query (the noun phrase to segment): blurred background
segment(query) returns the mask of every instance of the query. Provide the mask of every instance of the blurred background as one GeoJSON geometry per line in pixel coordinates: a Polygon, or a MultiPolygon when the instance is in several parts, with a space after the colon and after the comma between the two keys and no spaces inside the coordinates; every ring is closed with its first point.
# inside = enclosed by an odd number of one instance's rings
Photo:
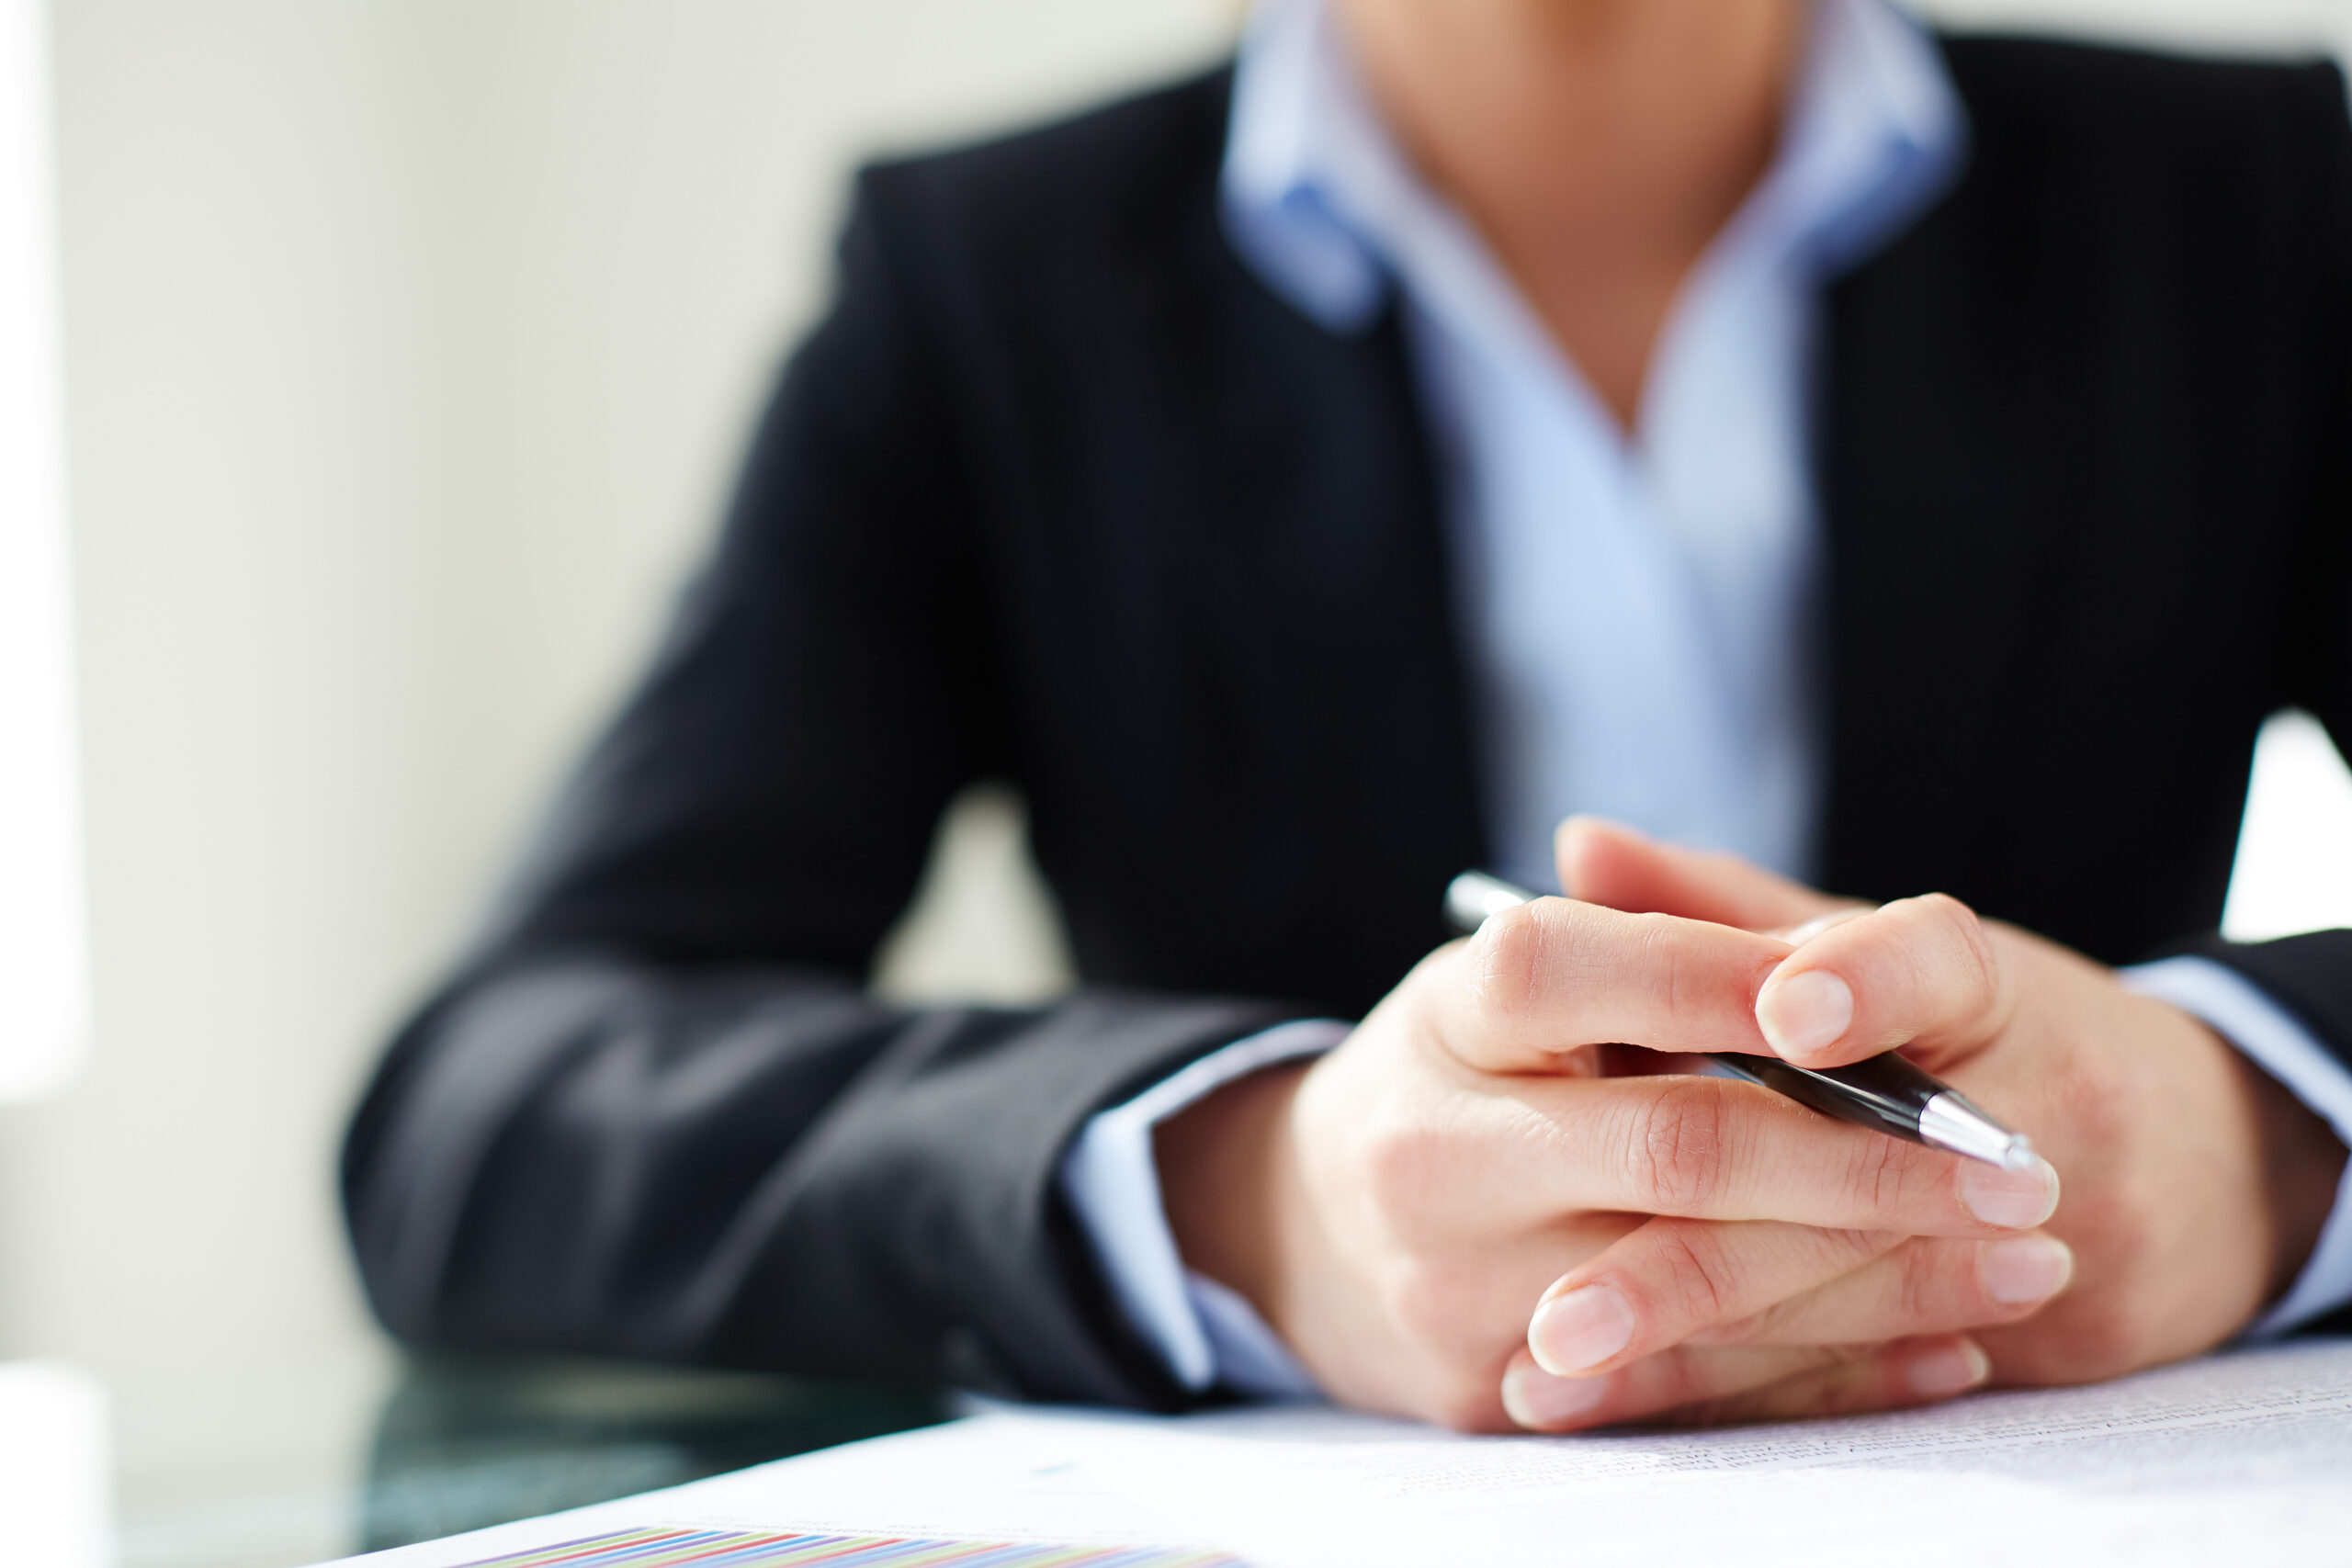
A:
{"type": "MultiPolygon", "coordinates": [[[[345,1255],[332,1178],[339,1130],[387,1029],[449,949],[543,791],[632,669],[714,516],[748,419],[784,348],[822,302],[845,173],[860,158],[1046,114],[1215,57],[1237,24],[1233,0],[4,0],[18,46],[0,90],[45,130],[47,196],[32,186],[54,263],[60,396],[90,953],[88,1052],[68,1085],[0,1110],[0,1361],[41,1358],[103,1393],[113,1546],[127,1563],[295,1563],[349,1549],[353,1525],[335,1488],[359,1472],[392,1359],[368,1322],[345,1255]]],[[[964,802],[881,978],[899,991],[1020,998],[1064,978],[1049,907],[1024,868],[1017,802],[985,793],[964,802]]],[[[2289,718],[2267,737],[2230,920],[2245,935],[2352,922],[2352,784],[2314,726],[2289,718]]],[[[2352,0],[1939,0],[1935,17],[2231,50],[2352,50],[2352,0]]]]}

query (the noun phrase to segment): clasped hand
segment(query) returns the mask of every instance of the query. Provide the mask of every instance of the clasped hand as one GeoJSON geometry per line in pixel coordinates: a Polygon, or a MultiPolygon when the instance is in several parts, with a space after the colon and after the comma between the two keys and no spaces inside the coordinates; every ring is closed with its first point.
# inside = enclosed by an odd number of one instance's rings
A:
{"type": "Polygon", "coordinates": [[[2241,1330],[2311,1248],[2344,1150],[2317,1121],[2186,1012],[2126,991],[2109,970],[1935,895],[1869,909],[1840,904],[1733,859],[1674,850],[1600,823],[1570,821],[1559,840],[1562,883],[1577,896],[1510,909],[1420,964],[1338,1049],[1311,1065],[1246,1078],[1162,1128],[1158,1149],[1170,1220],[1188,1263],[1248,1296],[1335,1399],[1475,1430],[1757,1418],[1891,1407],[1946,1397],[1988,1382],[2085,1382],[2199,1351],[2241,1330]],[[2047,1162],[2013,1173],[1824,1118],[1758,1086],[1704,1075],[1692,1052],[1773,1053],[1811,1067],[1851,1062],[1895,1045],[2034,1139],[2047,1162]]]}

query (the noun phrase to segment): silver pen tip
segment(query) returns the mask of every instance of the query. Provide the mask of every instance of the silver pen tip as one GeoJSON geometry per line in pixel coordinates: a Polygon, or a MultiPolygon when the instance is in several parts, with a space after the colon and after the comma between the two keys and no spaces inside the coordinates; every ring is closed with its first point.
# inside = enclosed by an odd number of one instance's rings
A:
{"type": "Polygon", "coordinates": [[[1934,1096],[1921,1111],[1918,1130],[1923,1142],[2012,1171],[2030,1169],[2039,1158],[2028,1137],[2007,1128],[1957,1091],[1946,1090],[1934,1096]]]}
{"type": "Polygon", "coordinates": [[[1487,917],[1511,907],[1532,900],[1537,895],[1480,872],[1465,872],[1453,878],[1447,888],[1444,901],[1446,915],[1456,930],[1466,934],[1476,931],[1487,917]]]}

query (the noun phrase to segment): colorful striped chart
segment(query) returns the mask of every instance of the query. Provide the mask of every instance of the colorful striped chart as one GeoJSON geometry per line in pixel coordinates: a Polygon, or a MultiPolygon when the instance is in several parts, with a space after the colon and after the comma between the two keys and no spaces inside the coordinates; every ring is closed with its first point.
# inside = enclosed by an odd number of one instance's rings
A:
{"type": "Polygon", "coordinates": [[[1193,1548],[1089,1547],[785,1532],[775,1533],[670,1528],[631,1529],[482,1561],[467,1568],[1247,1568],[1238,1559],[1219,1551],[1193,1548]]]}

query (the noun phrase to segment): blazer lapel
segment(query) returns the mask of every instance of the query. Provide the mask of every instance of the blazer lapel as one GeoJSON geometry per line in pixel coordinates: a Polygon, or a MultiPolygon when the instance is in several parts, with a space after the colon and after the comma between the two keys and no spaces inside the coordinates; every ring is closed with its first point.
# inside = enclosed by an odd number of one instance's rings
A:
{"type": "MultiPolygon", "coordinates": [[[[1072,523],[1072,537],[1114,541],[1085,602],[1124,606],[1102,644],[1135,649],[1120,678],[1147,723],[1120,731],[1136,776],[1125,796],[1163,802],[1168,820],[1196,824],[1181,864],[1124,866],[1116,927],[1134,961],[1114,953],[1103,966],[1362,1012],[1447,933],[1441,911],[1445,881],[1486,854],[1432,468],[1400,329],[1393,317],[1363,335],[1330,333],[1271,292],[1227,243],[1216,198],[1226,97],[1204,96],[1178,197],[1138,206],[1135,229],[1086,279],[1091,319],[1118,326],[1089,344],[1099,406],[1085,412],[1119,478],[1095,493],[1123,515],[1072,523]],[[1199,973],[1168,974],[1166,954],[1193,953],[1199,973]],[[1138,878],[1155,888],[1148,900],[1131,897],[1138,878]]],[[[1065,897],[1087,899],[1081,875],[1065,897]]]]}
{"type": "Polygon", "coordinates": [[[2040,517],[2051,460],[2052,389],[2029,343],[2031,321],[1984,299],[1985,281],[1951,243],[1965,228],[1965,190],[1829,293],[1820,387],[1820,493],[1827,542],[1820,646],[1827,752],[1820,840],[1824,883],[1838,892],[1883,898],[1944,887],[1963,897],[2002,888],[2004,784],[2020,783],[2020,728],[2043,638],[2035,584],[2048,581],[2040,517]]]}
{"type": "MultiPolygon", "coordinates": [[[[1272,763],[1281,801],[1264,820],[1317,825],[1267,845],[1264,868],[1273,885],[1290,884],[1299,907],[1355,908],[1364,927],[1333,948],[1334,962],[1362,941],[1377,944],[1378,993],[1447,932],[1440,912],[1445,881],[1487,855],[1436,484],[1402,332],[1394,313],[1363,336],[1337,336],[1298,316],[1251,278],[1204,293],[1204,310],[1189,322],[1200,380],[1192,397],[1205,438],[1189,543],[1210,667],[1226,671],[1227,716],[1249,730],[1247,754],[1272,763]]],[[[1219,237],[1216,266],[1240,268],[1219,237]]]]}

